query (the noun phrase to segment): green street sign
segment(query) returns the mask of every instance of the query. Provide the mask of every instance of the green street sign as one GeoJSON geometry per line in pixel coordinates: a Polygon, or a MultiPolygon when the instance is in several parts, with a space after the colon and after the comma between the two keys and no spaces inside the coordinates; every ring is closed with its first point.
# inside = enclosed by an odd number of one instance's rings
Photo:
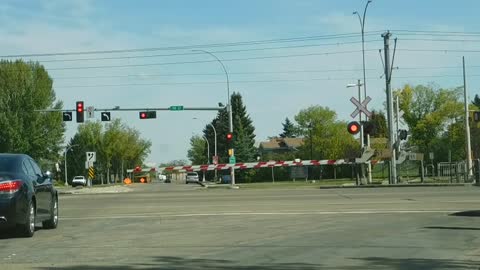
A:
{"type": "Polygon", "coordinates": [[[179,111],[184,110],[184,106],[182,105],[179,105],[175,106],[170,106],[169,109],[171,111],[179,111]]]}
{"type": "Polygon", "coordinates": [[[234,156],[230,156],[229,159],[229,163],[231,164],[235,164],[236,162],[236,157],[234,156]]]}

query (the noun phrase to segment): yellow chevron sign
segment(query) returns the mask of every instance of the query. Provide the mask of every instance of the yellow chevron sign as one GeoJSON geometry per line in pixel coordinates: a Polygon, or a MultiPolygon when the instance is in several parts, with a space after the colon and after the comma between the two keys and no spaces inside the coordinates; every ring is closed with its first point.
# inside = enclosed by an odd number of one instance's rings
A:
{"type": "Polygon", "coordinates": [[[94,167],[89,167],[88,171],[88,175],[89,179],[93,180],[95,176],[95,172],[94,167]]]}

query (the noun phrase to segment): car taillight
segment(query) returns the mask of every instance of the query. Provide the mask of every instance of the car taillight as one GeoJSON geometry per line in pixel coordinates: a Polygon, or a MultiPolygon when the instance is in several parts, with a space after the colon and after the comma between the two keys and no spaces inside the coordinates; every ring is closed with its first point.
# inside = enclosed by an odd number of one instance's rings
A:
{"type": "Polygon", "coordinates": [[[0,182],[0,192],[14,193],[20,189],[23,183],[21,180],[14,180],[10,181],[0,182]]]}

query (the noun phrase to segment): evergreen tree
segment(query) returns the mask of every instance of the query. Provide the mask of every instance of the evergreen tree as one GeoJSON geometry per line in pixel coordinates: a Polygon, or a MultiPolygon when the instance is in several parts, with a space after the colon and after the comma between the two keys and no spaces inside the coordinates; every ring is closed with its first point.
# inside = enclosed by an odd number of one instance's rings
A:
{"type": "MultiPolygon", "coordinates": [[[[233,124],[234,130],[233,135],[232,146],[228,145],[226,136],[229,132],[229,119],[227,110],[225,109],[219,111],[215,119],[213,119],[211,123],[215,128],[217,132],[217,150],[220,163],[228,163],[229,159],[228,153],[228,149],[232,147],[235,149],[235,155],[238,162],[243,162],[254,161],[256,157],[255,140],[254,127],[251,119],[247,112],[246,107],[243,103],[241,95],[234,92],[231,97],[232,112],[233,118],[233,124]]],[[[210,141],[210,153],[214,153],[214,132],[210,125],[206,125],[203,131],[204,135],[210,141]]]]}
{"type": "Polygon", "coordinates": [[[478,108],[480,108],[480,98],[478,94],[476,94],[473,101],[472,100],[472,104],[476,106],[478,108]]]}
{"type": "Polygon", "coordinates": [[[283,132],[280,134],[278,135],[282,138],[292,138],[296,137],[296,132],[295,125],[291,122],[289,118],[287,116],[284,123],[282,123],[283,128],[283,132]]]}

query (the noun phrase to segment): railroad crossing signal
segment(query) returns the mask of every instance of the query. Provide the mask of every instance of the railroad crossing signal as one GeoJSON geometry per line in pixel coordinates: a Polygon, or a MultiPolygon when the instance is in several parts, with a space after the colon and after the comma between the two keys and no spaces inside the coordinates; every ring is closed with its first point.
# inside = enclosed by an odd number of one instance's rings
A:
{"type": "Polygon", "coordinates": [[[360,132],[361,128],[360,123],[356,121],[353,121],[349,123],[347,127],[347,131],[351,134],[354,135],[360,132]]]}
{"type": "Polygon", "coordinates": [[[72,118],[72,112],[63,112],[62,117],[63,115],[63,121],[70,121],[74,120],[72,118]]]}
{"type": "Polygon", "coordinates": [[[371,117],[372,113],[367,109],[367,105],[371,100],[371,99],[368,95],[363,102],[362,100],[361,104],[360,101],[353,97],[349,100],[357,107],[355,110],[351,115],[352,118],[355,118],[359,113],[363,112],[367,117],[371,117]]]}
{"type": "Polygon", "coordinates": [[[111,119],[111,113],[109,112],[102,112],[101,115],[101,121],[110,121],[111,119]]]}

